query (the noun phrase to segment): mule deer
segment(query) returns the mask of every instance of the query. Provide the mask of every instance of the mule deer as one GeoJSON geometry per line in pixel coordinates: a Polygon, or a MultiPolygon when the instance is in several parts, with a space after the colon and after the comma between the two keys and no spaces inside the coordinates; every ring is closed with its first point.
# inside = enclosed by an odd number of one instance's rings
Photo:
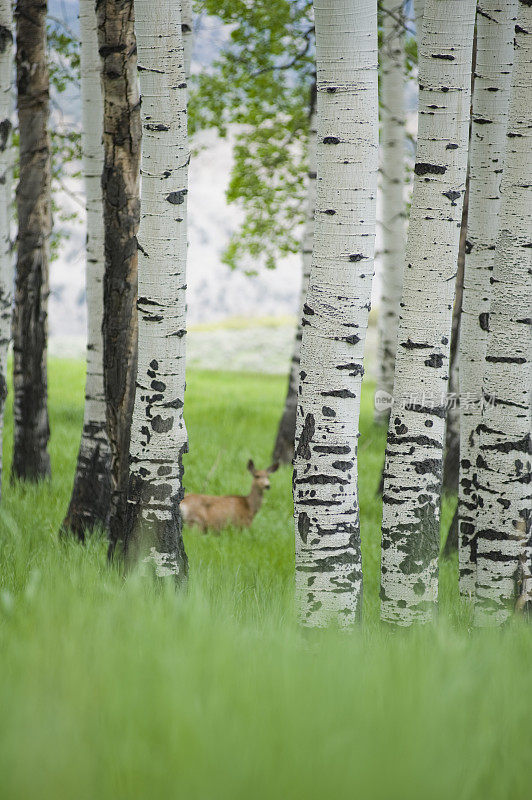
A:
{"type": "Polygon", "coordinates": [[[278,469],[278,463],[273,464],[265,470],[256,470],[253,462],[250,458],[247,467],[253,478],[250,494],[246,496],[229,495],[223,496],[214,496],[199,494],[190,494],[185,497],[180,505],[183,521],[189,525],[198,525],[203,532],[210,529],[218,531],[227,525],[231,524],[237,527],[249,527],[254,517],[261,507],[264,491],[270,488],[269,475],[278,469]]]}

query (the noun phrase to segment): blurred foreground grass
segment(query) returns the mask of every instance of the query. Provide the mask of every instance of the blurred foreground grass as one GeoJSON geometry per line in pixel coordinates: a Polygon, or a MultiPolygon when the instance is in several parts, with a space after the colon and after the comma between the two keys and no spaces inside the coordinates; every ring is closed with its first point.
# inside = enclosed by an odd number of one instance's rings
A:
{"type": "MultiPolygon", "coordinates": [[[[290,471],[285,467],[272,477],[273,488],[249,532],[225,531],[220,537],[187,533],[191,585],[185,596],[158,589],[133,577],[126,581],[106,563],[104,542],[95,538],[85,547],[58,543],[56,533],[68,500],[82,417],[83,364],[53,360],[50,367],[53,482],[35,487],[9,486],[11,411],[7,416],[3,499],[0,510],[0,798],[101,800],[130,798],[247,799],[337,798],[521,800],[530,797],[532,726],[532,631],[517,621],[502,631],[470,632],[470,615],[456,595],[456,563],[442,564],[440,619],[428,628],[393,632],[378,623],[378,580],[380,505],[375,496],[382,459],[385,433],[372,425],[371,385],[364,395],[359,455],[365,579],[364,626],[350,634],[299,631],[292,610],[293,542],[290,471]]],[[[185,474],[187,489],[215,493],[246,492],[250,481],[244,466],[251,456],[259,467],[267,465],[285,390],[284,378],[246,374],[193,373],[188,378],[186,413],[190,442],[185,474]]],[[[447,525],[453,508],[446,502],[443,519],[447,525]]]]}

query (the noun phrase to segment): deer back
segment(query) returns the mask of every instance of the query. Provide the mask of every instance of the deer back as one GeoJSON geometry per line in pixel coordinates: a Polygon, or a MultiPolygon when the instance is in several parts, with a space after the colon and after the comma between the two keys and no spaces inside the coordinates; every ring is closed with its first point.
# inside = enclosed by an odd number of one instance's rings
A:
{"type": "Polygon", "coordinates": [[[223,496],[219,497],[199,494],[191,494],[186,496],[180,505],[182,516],[185,523],[189,525],[197,525],[203,530],[209,529],[219,530],[224,527],[231,524],[238,527],[248,527],[251,523],[254,516],[250,508],[246,497],[238,496],[223,496]]]}

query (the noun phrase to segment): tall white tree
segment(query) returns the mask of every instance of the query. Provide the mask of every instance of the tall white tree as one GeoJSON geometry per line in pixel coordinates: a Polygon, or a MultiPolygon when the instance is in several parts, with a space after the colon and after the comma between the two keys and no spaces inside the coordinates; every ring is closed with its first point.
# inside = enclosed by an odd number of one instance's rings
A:
{"type": "Polygon", "coordinates": [[[317,180],[314,248],[308,290],[304,306],[297,430],[293,480],[296,529],[296,593],[301,621],[308,626],[322,626],[335,619],[342,627],[352,624],[361,613],[362,579],[357,482],[357,440],[364,345],[370,301],[374,253],[378,146],[377,52],[377,10],[375,0],[318,0],[314,3],[317,53],[317,180]]]}
{"type": "Polygon", "coordinates": [[[478,471],[476,533],[477,574],[475,620],[477,625],[501,624],[512,613],[514,605],[532,601],[530,574],[530,544],[532,509],[531,391],[532,387],[532,271],[530,210],[532,206],[532,130],[530,119],[532,104],[532,6],[529,0],[520,0],[515,28],[515,51],[508,126],[506,161],[501,186],[500,222],[492,274],[492,294],[483,383],[484,405],[479,429],[477,467],[478,471]]]}
{"type": "Polygon", "coordinates": [[[12,167],[11,131],[13,60],[12,7],[11,0],[0,0],[0,481],[1,483],[3,427],[4,406],[7,395],[7,360],[8,348],[11,337],[11,323],[13,292],[13,263],[11,253],[10,226],[11,217],[12,167]]]}
{"type": "Polygon", "coordinates": [[[187,198],[189,152],[187,134],[187,94],[180,4],[172,0],[135,0],[135,20],[142,102],[142,179],[141,220],[138,238],[140,254],[138,276],[138,364],[136,394],[131,433],[129,490],[125,544],[127,563],[144,562],[150,564],[157,575],[183,581],[187,572],[187,560],[182,541],[179,503],[182,498],[182,454],[187,450],[187,434],[183,417],[185,381],[187,198]]]}
{"type": "Polygon", "coordinates": [[[400,316],[394,388],[394,405],[391,410],[384,477],[381,584],[381,613],[383,620],[403,625],[430,619],[438,592],[439,523],[443,445],[449,363],[449,346],[461,217],[467,170],[471,62],[476,0],[426,0],[419,58],[419,102],[417,151],[400,316]]]}
{"type": "MultiPolygon", "coordinates": [[[[382,5],[383,16],[380,54],[381,166],[382,210],[382,287],[379,308],[378,335],[378,363],[377,390],[391,395],[393,390],[399,307],[405,256],[405,204],[404,191],[405,169],[405,116],[404,95],[405,77],[404,21],[401,8],[395,0],[383,0],[382,5]]],[[[383,422],[387,419],[388,413],[376,404],[376,421],[383,422]]]]}
{"type": "Polygon", "coordinates": [[[99,56],[95,5],[94,0],[80,0],[79,12],[81,45],[80,51],[81,71],[82,129],[83,172],[86,196],[87,228],[86,253],[87,339],[85,402],[83,427],[71,499],[62,530],[70,530],[83,540],[86,531],[98,525],[106,526],[109,513],[110,491],[110,455],[106,429],[106,415],[103,376],[103,346],[102,331],[103,309],[103,279],[105,266],[102,186],[101,182],[104,159],[102,136],[103,132],[103,99],[101,81],[101,60],[99,56]]]}
{"type": "Polygon", "coordinates": [[[301,258],[302,278],[299,309],[290,369],[288,388],[282,416],[280,421],[273,452],[273,460],[285,463],[291,463],[293,459],[298,397],[302,331],[303,306],[307,291],[312,259],[316,186],[316,149],[317,125],[315,104],[311,113],[309,129],[309,165],[307,189],[307,202],[304,228],[301,249],[301,258]]]}
{"type": "Polygon", "coordinates": [[[509,97],[512,71],[514,30],[518,0],[482,0],[477,10],[477,47],[472,109],[470,155],[468,228],[463,290],[460,347],[460,392],[462,399],[460,406],[460,467],[458,513],[459,537],[460,591],[463,596],[474,597],[476,580],[476,491],[478,434],[477,430],[481,417],[480,399],[485,363],[494,252],[499,226],[500,189],[506,150],[509,97]]]}

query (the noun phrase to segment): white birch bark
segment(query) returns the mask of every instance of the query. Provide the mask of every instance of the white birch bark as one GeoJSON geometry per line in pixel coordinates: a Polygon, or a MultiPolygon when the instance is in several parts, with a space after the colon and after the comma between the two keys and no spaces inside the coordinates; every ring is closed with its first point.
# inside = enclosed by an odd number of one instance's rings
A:
{"type": "Polygon", "coordinates": [[[189,154],[187,134],[187,100],[180,4],[171,0],[135,0],[136,30],[142,103],[142,183],[138,281],[138,363],[136,395],[131,432],[130,471],[126,541],[126,554],[129,564],[140,562],[150,565],[156,575],[181,580],[186,577],[187,561],[182,541],[179,503],[182,498],[182,455],[187,447],[187,434],[183,417],[185,374],[187,212],[187,189],[189,154]]]}
{"type": "Polygon", "coordinates": [[[7,395],[7,362],[8,348],[11,337],[11,323],[13,296],[13,261],[11,253],[10,227],[11,215],[12,167],[11,129],[13,65],[13,52],[12,13],[11,0],[0,0],[0,485],[1,487],[4,408],[7,395]]]}
{"type": "Polygon", "coordinates": [[[317,174],[314,246],[310,279],[304,308],[297,430],[293,480],[296,527],[296,589],[300,620],[308,626],[323,626],[333,621],[346,628],[361,616],[362,575],[357,484],[357,442],[363,355],[373,273],[378,147],[377,48],[377,8],[373,0],[315,0],[315,15],[317,58],[317,174]]]}
{"type": "Polygon", "coordinates": [[[282,416],[280,422],[273,453],[273,461],[279,461],[283,463],[292,463],[293,458],[298,397],[298,392],[301,350],[303,307],[307,292],[311,266],[314,230],[314,221],[316,186],[316,127],[317,123],[315,107],[311,113],[309,127],[309,167],[308,176],[305,221],[301,249],[301,261],[302,277],[299,309],[289,376],[288,389],[282,416]]]}
{"type": "Polygon", "coordinates": [[[449,347],[461,218],[467,168],[471,62],[476,0],[426,0],[419,60],[419,79],[420,89],[416,162],[400,317],[394,388],[394,405],[391,410],[384,475],[381,584],[381,615],[383,620],[403,625],[430,620],[438,593],[439,525],[446,394],[449,368],[449,347]]]}
{"type": "Polygon", "coordinates": [[[418,41],[418,47],[421,37],[425,0],[414,0],[413,4],[414,8],[414,20],[415,22],[418,41]]]}
{"type": "Polygon", "coordinates": [[[465,597],[474,597],[476,578],[476,520],[477,428],[481,419],[481,395],[485,361],[494,252],[499,226],[500,189],[506,149],[508,113],[513,56],[513,39],[518,0],[482,0],[477,9],[477,47],[471,128],[468,227],[463,290],[460,347],[460,392],[462,399],[460,406],[460,468],[458,505],[460,585],[460,593],[465,597]]]}
{"type": "MultiPolygon", "coordinates": [[[[382,287],[379,305],[378,330],[378,364],[377,391],[392,395],[397,344],[398,319],[405,254],[405,206],[404,191],[405,167],[405,117],[404,96],[405,72],[404,28],[401,23],[402,13],[395,0],[383,0],[382,43],[380,52],[381,120],[381,177],[382,199],[382,287]]],[[[388,411],[376,404],[375,417],[376,422],[384,422],[388,417],[388,411]]]]}
{"type": "Polygon", "coordinates": [[[184,54],[184,62],[185,74],[188,82],[190,76],[193,45],[193,9],[192,0],[180,0],[181,8],[181,21],[183,42],[184,54]]]}
{"type": "Polygon", "coordinates": [[[70,506],[63,524],[63,530],[70,529],[83,539],[85,531],[98,524],[105,525],[109,512],[110,490],[110,455],[106,427],[106,412],[103,377],[103,344],[102,331],[103,309],[103,281],[105,265],[103,204],[101,180],[104,160],[103,140],[103,100],[101,80],[101,60],[99,54],[95,5],[94,0],[80,0],[79,10],[81,45],[80,51],[81,75],[83,173],[86,196],[87,229],[86,250],[87,344],[84,421],[70,506]]]}
{"type": "Polygon", "coordinates": [[[532,378],[532,263],[530,210],[532,206],[532,127],[530,121],[532,102],[532,5],[521,0],[518,7],[505,165],[501,187],[500,227],[496,245],[492,277],[492,295],[483,384],[484,403],[478,441],[477,570],[475,621],[476,625],[491,625],[503,623],[512,612],[519,594],[530,592],[530,531],[532,508],[531,398],[532,378]]]}

